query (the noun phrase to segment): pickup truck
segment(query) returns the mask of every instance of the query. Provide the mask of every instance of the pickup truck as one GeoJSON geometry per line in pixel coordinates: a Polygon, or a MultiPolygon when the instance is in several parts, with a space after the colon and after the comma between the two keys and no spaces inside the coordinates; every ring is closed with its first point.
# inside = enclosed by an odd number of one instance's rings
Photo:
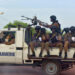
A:
{"type": "Polygon", "coordinates": [[[43,57],[47,54],[46,53],[44,49],[43,56],[41,57],[39,57],[40,49],[41,51],[40,47],[36,47],[35,51],[36,55],[36,57],[30,57],[30,56],[32,53],[29,47],[28,43],[30,40],[31,39],[30,34],[28,29],[24,28],[4,28],[6,29],[1,29],[0,32],[0,64],[9,64],[23,66],[21,65],[25,66],[28,65],[26,66],[31,66],[40,67],[45,75],[47,74],[48,75],[57,75],[62,71],[67,70],[71,68],[72,68],[75,63],[75,58],[73,57],[75,53],[75,48],[70,48],[68,52],[68,56],[67,59],[64,59],[64,49],[63,51],[62,58],[59,57],[59,49],[55,47],[50,48],[50,55],[52,56],[48,57],[43,57]],[[14,43],[10,44],[5,43],[7,34],[11,34],[13,35],[15,40],[14,39],[14,43]],[[2,37],[1,35],[2,32],[2,37]]]}

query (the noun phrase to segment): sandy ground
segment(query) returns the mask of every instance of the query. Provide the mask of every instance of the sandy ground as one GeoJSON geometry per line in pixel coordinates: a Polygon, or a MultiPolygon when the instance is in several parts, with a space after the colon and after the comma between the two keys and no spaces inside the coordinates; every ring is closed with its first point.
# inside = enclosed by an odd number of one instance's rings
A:
{"type": "MultiPolygon", "coordinates": [[[[35,68],[24,66],[0,66],[0,75],[42,75],[41,69],[39,68],[35,68]]],[[[75,65],[74,68],[71,69],[63,72],[59,75],[75,75],[75,65]]]]}

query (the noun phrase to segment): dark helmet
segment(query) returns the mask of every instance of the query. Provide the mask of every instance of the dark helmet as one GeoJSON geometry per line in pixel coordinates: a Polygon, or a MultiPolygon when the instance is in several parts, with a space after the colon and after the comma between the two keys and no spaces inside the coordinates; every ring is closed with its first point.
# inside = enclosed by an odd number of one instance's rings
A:
{"type": "Polygon", "coordinates": [[[70,28],[64,28],[63,32],[67,32],[66,33],[70,31],[70,28]]]}
{"type": "Polygon", "coordinates": [[[70,26],[70,31],[73,32],[75,32],[75,27],[73,25],[71,28],[70,26]]]}
{"type": "Polygon", "coordinates": [[[37,19],[36,15],[35,17],[34,15],[34,19],[37,19]]]}
{"type": "Polygon", "coordinates": [[[42,28],[40,26],[36,26],[35,29],[35,30],[39,30],[38,31],[42,28]]]}
{"type": "Polygon", "coordinates": [[[42,34],[46,33],[46,29],[45,28],[41,28],[41,33],[44,33],[42,34]]]}
{"type": "Polygon", "coordinates": [[[51,19],[55,21],[56,20],[56,16],[54,15],[53,15],[49,17],[51,18],[51,19]]]}

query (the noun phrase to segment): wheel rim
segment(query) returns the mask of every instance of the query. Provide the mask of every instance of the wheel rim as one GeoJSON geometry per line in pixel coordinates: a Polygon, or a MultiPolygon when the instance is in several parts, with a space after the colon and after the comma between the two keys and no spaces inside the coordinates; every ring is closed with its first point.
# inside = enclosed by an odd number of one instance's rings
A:
{"type": "Polygon", "coordinates": [[[56,64],[54,63],[48,63],[46,66],[46,73],[50,75],[55,75],[57,73],[58,69],[56,64]]]}

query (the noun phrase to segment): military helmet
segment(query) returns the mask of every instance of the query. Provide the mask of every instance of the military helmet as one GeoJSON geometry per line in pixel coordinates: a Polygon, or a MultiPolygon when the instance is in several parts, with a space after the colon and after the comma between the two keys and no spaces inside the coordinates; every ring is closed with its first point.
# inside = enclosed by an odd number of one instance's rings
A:
{"type": "Polygon", "coordinates": [[[36,26],[35,29],[35,30],[39,30],[38,31],[42,28],[40,26],[36,26]]]}
{"type": "Polygon", "coordinates": [[[75,32],[75,27],[73,25],[71,28],[70,26],[70,31],[73,32],[75,32]]]}
{"type": "Polygon", "coordinates": [[[45,28],[41,28],[41,33],[46,33],[46,29],[45,28]]]}
{"type": "Polygon", "coordinates": [[[65,30],[66,33],[69,32],[70,28],[64,28],[63,33],[65,30]]]}
{"type": "Polygon", "coordinates": [[[54,15],[53,15],[49,17],[53,20],[56,20],[56,16],[54,15]]]}
{"type": "Polygon", "coordinates": [[[34,18],[37,18],[35,15],[34,18]]]}

